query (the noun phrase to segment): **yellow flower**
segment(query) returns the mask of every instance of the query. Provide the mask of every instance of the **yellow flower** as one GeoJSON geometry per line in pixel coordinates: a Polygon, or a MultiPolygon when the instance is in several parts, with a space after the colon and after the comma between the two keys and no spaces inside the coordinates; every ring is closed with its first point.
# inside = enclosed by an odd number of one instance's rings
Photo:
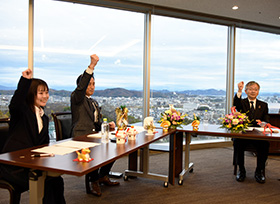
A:
{"type": "Polygon", "coordinates": [[[168,114],[172,114],[171,110],[166,110],[165,113],[168,114]]]}

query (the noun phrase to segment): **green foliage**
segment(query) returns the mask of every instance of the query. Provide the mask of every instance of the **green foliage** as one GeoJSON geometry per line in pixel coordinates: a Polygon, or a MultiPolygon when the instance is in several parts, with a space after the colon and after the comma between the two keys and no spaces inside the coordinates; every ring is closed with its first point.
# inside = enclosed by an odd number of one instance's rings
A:
{"type": "Polygon", "coordinates": [[[65,107],[64,106],[63,112],[70,111],[71,111],[71,107],[69,106],[65,107]]]}

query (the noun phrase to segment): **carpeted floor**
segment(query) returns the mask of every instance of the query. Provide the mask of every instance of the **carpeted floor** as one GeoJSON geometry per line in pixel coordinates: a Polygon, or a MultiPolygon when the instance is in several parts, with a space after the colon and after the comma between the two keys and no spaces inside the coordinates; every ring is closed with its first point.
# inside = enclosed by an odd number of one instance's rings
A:
{"type": "MultiPolygon", "coordinates": [[[[65,196],[67,204],[78,204],[97,203],[103,204],[120,203],[125,204],[127,203],[140,204],[185,203],[195,204],[206,203],[211,203],[225,204],[223,203],[238,204],[262,204],[276,204],[280,203],[280,169],[280,157],[273,155],[269,156],[266,172],[266,176],[267,180],[265,184],[260,184],[255,181],[254,177],[254,173],[256,162],[256,158],[249,153],[246,153],[246,157],[245,164],[247,172],[247,179],[242,183],[237,182],[233,173],[232,158],[233,152],[232,148],[212,148],[214,149],[195,150],[191,151],[191,161],[194,162],[194,172],[184,177],[183,185],[169,185],[167,189],[163,187],[163,182],[159,181],[141,178],[140,177],[126,181],[122,179],[116,179],[121,182],[121,186],[113,187],[102,186],[102,197],[97,197],[85,194],[84,177],[79,177],[63,175],[65,186],[65,196]]],[[[168,157],[168,153],[157,152],[150,155],[150,170],[152,173],[167,174],[168,157]]],[[[123,172],[127,167],[127,156],[116,161],[112,171],[123,172]]],[[[8,193],[4,190],[0,189],[0,204],[8,203],[8,193]]],[[[29,203],[29,197],[28,192],[22,194],[21,204],[29,203]]]]}

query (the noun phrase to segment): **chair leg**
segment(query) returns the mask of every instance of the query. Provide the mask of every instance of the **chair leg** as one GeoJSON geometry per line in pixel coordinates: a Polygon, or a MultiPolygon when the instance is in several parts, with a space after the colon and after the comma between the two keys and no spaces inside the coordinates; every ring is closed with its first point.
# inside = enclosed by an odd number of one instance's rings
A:
{"type": "Polygon", "coordinates": [[[20,202],[21,196],[21,192],[16,190],[13,185],[8,182],[4,180],[0,179],[0,187],[1,189],[5,189],[9,191],[10,197],[10,204],[19,204],[20,202]]]}
{"type": "Polygon", "coordinates": [[[90,186],[89,175],[85,175],[85,183],[86,189],[86,193],[89,194],[91,193],[90,186]]]}
{"type": "Polygon", "coordinates": [[[10,204],[20,204],[21,194],[20,192],[14,191],[10,191],[10,204]]]}
{"type": "Polygon", "coordinates": [[[237,175],[237,160],[236,156],[237,158],[236,150],[234,150],[233,155],[233,159],[234,171],[234,175],[237,175]]]}

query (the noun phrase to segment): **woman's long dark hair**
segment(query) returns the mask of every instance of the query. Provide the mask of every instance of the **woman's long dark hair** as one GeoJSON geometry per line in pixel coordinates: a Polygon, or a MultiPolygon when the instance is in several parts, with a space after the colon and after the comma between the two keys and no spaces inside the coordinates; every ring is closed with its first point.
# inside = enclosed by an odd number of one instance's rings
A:
{"type": "Polygon", "coordinates": [[[37,92],[38,86],[42,85],[42,86],[46,88],[48,92],[49,90],[48,86],[46,82],[40,79],[33,78],[32,81],[32,82],[28,91],[27,97],[26,101],[27,99],[27,104],[34,113],[35,111],[34,105],[35,97],[37,96],[37,92]]]}

